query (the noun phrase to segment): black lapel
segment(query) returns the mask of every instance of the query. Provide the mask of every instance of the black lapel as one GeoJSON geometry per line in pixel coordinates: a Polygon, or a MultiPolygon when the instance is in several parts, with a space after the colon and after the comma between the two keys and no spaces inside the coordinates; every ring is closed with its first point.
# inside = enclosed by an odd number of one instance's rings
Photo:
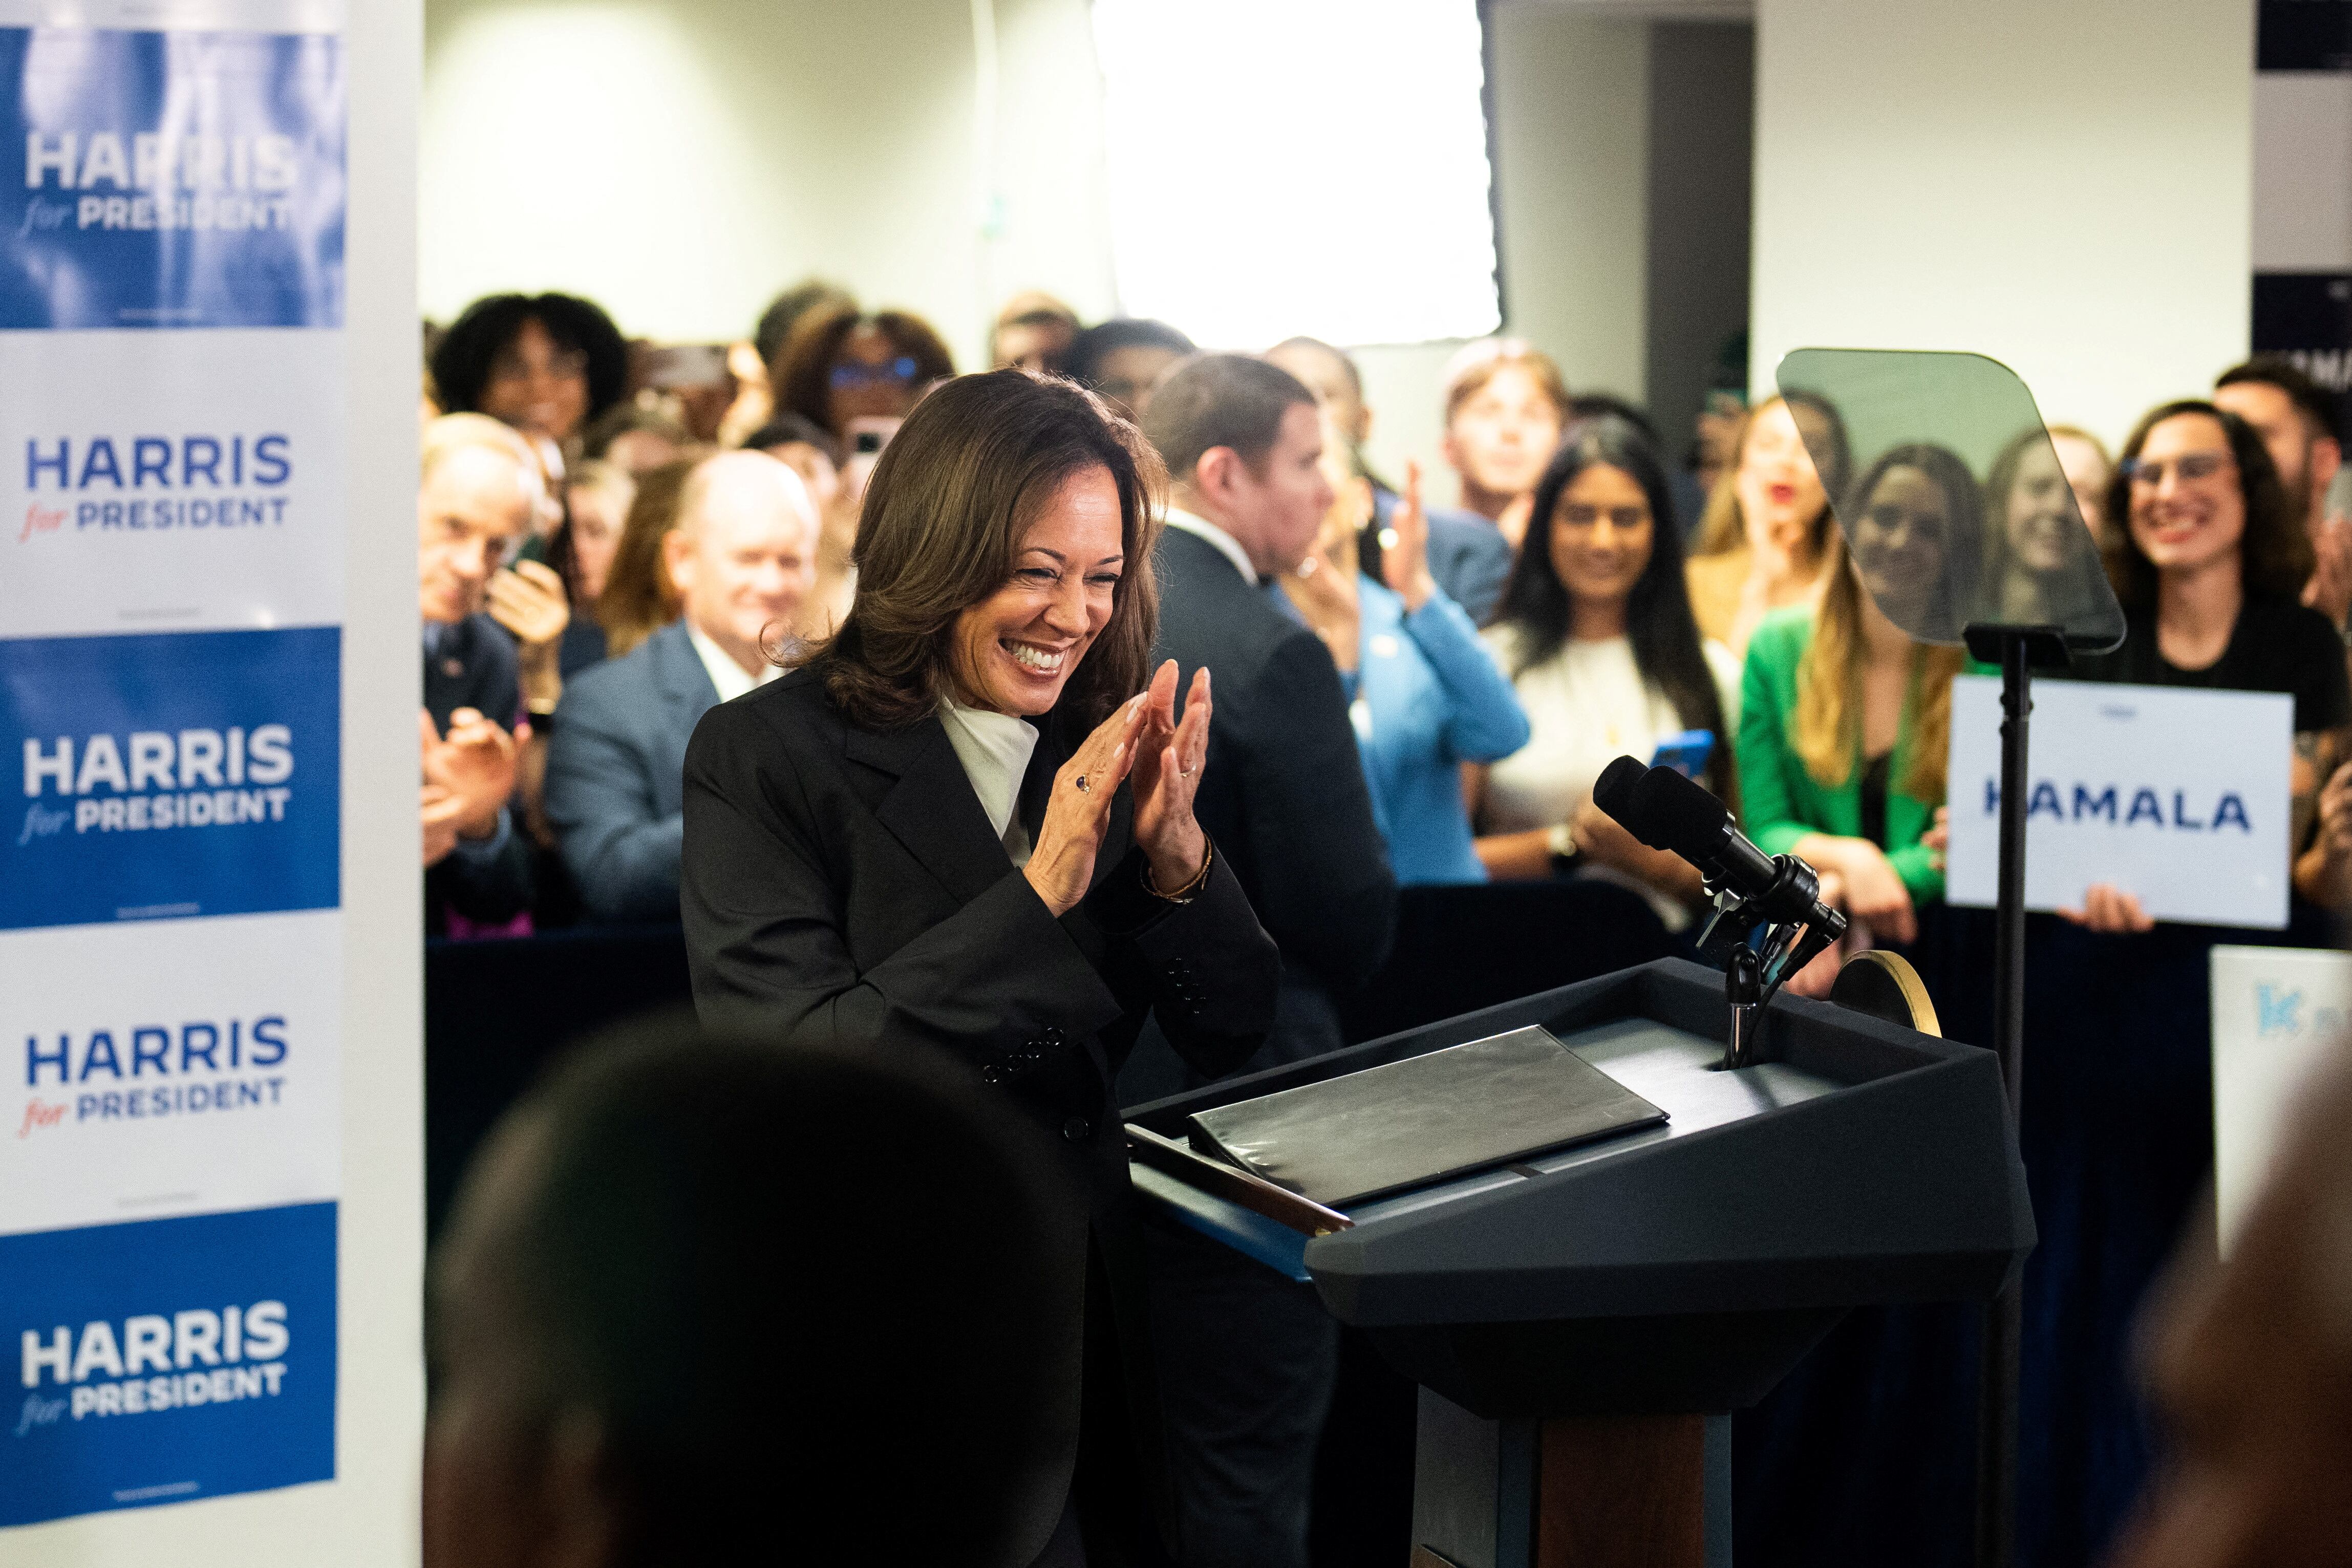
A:
{"type": "Polygon", "coordinates": [[[969,903],[1005,875],[1011,863],[950,743],[936,715],[898,730],[876,731],[848,727],[845,751],[851,759],[896,776],[897,781],[875,808],[877,819],[961,903],[969,903]]]}

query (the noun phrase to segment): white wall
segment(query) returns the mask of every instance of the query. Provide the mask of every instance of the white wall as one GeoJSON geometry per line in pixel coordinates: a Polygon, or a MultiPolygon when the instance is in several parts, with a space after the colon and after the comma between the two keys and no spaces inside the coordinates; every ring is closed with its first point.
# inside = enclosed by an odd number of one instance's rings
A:
{"type": "MultiPolygon", "coordinates": [[[[1580,15],[1542,0],[1504,0],[1494,8],[1489,46],[1506,332],[1526,338],[1558,360],[1572,390],[1607,391],[1640,402],[1647,393],[1649,77],[1648,24],[1639,18],[1580,15]]],[[[1358,355],[1376,418],[1369,447],[1373,464],[1395,482],[1409,455],[1429,470],[1431,499],[1450,502],[1457,486],[1435,455],[1443,425],[1437,378],[1459,343],[1366,347],[1358,355]]],[[[1398,221],[1410,221],[1410,192],[1400,192],[1398,221]]]]}
{"type": "Polygon", "coordinates": [[[999,0],[999,111],[994,122],[998,226],[983,235],[983,140],[974,129],[974,28],[970,0],[894,0],[887,6],[689,0],[436,0],[428,8],[421,152],[422,307],[444,321],[483,292],[559,287],[599,298],[631,333],[677,340],[740,338],[773,293],[814,272],[851,285],[869,305],[908,305],[933,319],[965,366],[976,361],[994,302],[1018,287],[1046,287],[1089,313],[1111,304],[1091,37],[1085,0],[999,0]]]}
{"type": "MultiPolygon", "coordinates": [[[[730,0],[432,0],[427,9],[421,164],[421,306],[445,322],[474,297],[499,289],[562,287],[598,298],[630,333],[676,340],[740,337],[774,291],[814,272],[851,285],[867,303],[908,305],[940,327],[963,367],[977,364],[992,307],[1018,287],[1049,288],[1092,318],[1115,308],[1088,0],[994,0],[998,110],[984,131],[976,120],[974,11],[969,0],[894,0],[887,5],[730,0]]],[[[1531,0],[1505,0],[1496,12],[1498,171],[1509,327],[1559,357],[1572,382],[1641,396],[1643,380],[1644,24],[1568,16],[1531,0]]],[[[1362,356],[1378,421],[1375,456],[1393,472],[1409,452],[1434,467],[1437,372],[1455,344],[1373,347],[1362,356]]],[[[1399,189],[1392,211],[1367,214],[1360,243],[1375,244],[1381,225],[1412,221],[1414,193],[1399,189]]],[[[1312,157],[1347,155],[1342,126],[1328,145],[1305,151],[1312,157]]]]}
{"type": "Polygon", "coordinates": [[[1801,345],[1970,349],[2005,361],[2032,386],[2046,420],[2079,422],[2114,439],[2155,402],[2203,391],[2249,342],[2252,5],[2200,0],[1976,0],[1964,5],[1889,7],[1881,0],[1759,0],[1752,386],[1768,392],[1779,356],[1801,345]]]}
{"type": "Polygon", "coordinates": [[[1496,139],[1506,307],[1510,329],[1554,355],[1573,389],[1608,391],[1638,402],[1646,394],[1649,29],[1643,22],[1578,16],[1544,4],[1498,6],[1490,47],[1497,107],[1496,139]]]}

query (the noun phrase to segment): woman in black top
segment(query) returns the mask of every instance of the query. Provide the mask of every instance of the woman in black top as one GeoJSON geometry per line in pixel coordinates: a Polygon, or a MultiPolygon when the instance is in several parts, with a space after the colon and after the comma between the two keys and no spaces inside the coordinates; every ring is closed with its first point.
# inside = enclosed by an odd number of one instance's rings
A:
{"type": "MultiPolygon", "coordinates": [[[[2352,779],[2338,776],[2338,764],[2352,754],[2352,696],[2343,642],[2325,617],[2298,601],[2314,563],[2307,533],[2289,509],[2282,485],[2259,434],[2236,415],[2200,400],[2164,403],[2143,417],[2127,443],[2111,488],[2108,515],[2124,521],[2111,570],[2128,630],[2116,653],[2082,662],[2085,676],[2119,682],[2284,693],[2294,697],[2294,757],[2292,768],[2294,879],[2298,893],[2328,903],[2352,861],[2352,779]],[[2307,846],[2325,781],[2341,825],[2307,846]]],[[[2132,893],[2106,884],[2087,888],[2082,909],[2060,912],[2098,931],[2144,931],[2153,925],[2132,893]]]]}
{"type": "MultiPolygon", "coordinates": [[[[1158,1428],[1144,1377],[1125,1148],[1110,1085],[1148,1016],[1197,1071],[1214,1076],[1248,1058],[1271,1023],[1280,960],[1233,873],[1192,817],[1212,711],[1208,672],[1198,674],[1179,724],[1172,662],[1145,684],[1157,611],[1151,566],[1160,464],[1135,429],[1076,385],[1008,370],[951,381],[917,407],[879,459],[862,506],[856,596],[842,627],[782,678],[705,715],[686,755],[681,903],[697,1007],[707,1024],[759,1040],[949,1051],[1022,1108],[1066,1178],[1066,1210],[1038,1217],[1061,1244],[1068,1292],[1038,1307],[1070,1322],[1066,1431],[1042,1460],[1023,1547],[1009,1562],[1073,1562],[1079,1526],[1094,1563],[1128,1562],[1141,1515],[1137,1486],[1158,1428]]],[[[916,1229],[877,1245],[919,1245],[916,1229]]]]}

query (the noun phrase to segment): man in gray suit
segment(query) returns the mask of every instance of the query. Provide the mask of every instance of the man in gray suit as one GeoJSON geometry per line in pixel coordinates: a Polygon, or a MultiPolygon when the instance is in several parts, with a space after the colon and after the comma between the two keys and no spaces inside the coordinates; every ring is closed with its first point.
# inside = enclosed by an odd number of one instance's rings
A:
{"type": "Polygon", "coordinates": [[[800,479],[786,465],[762,453],[739,450],[707,458],[689,474],[680,496],[678,525],[664,541],[664,563],[682,599],[682,615],[622,658],[593,666],[569,682],[555,718],[545,783],[546,811],[591,919],[610,922],[677,919],[685,750],[698,721],[715,704],[748,693],[781,673],[771,655],[783,627],[815,583],[818,517],[800,479]]]}

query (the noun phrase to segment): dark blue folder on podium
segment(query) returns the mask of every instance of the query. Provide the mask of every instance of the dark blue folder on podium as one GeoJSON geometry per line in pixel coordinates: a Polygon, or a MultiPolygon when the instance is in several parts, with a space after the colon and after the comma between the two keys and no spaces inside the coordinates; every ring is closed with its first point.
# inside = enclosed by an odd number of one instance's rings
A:
{"type": "Polygon", "coordinates": [[[1471,1568],[1728,1563],[1729,1413],[1759,1400],[1851,1306],[1990,1298],[2021,1267],[2036,1237],[1996,1057],[1839,1004],[1780,996],[1768,1007],[1757,1061],[1735,1071],[1722,1067],[1730,1014],[1720,973],[1669,958],[1133,1110],[1129,1140],[1138,1193],[1179,1220],[1314,1287],[1336,1319],[1365,1330],[1384,1356],[1423,1388],[1415,1462],[1413,1562],[1471,1568]],[[1196,1148],[1192,1115],[1532,1026],[1542,1026],[1580,1058],[1665,1113],[1666,1120],[1330,1209],[1196,1148]]]}

